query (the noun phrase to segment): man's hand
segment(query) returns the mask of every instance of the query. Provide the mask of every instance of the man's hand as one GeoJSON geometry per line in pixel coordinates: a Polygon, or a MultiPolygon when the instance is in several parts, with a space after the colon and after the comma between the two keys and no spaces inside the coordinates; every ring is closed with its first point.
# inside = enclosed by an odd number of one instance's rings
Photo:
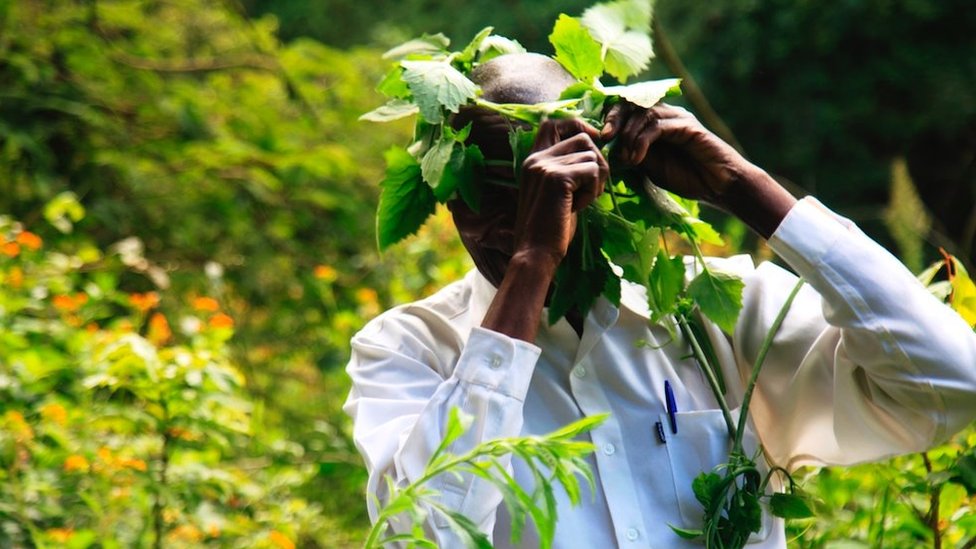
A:
{"type": "Polygon", "coordinates": [[[764,237],[769,237],[795,202],[794,198],[765,172],[745,159],[733,148],[704,127],[694,116],[684,109],[661,103],[647,110],[622,100],[612,107],[606,118],[601,137],[605,142],[616,138],[615,154],[622,162],[640,167],[653,183],[685,197],[706,201],[737,216],[764,237]]]}
{"type": "Polygon", "coordinates": [[[531,153],[524,162],[521,175],[518,211],[515,230],[516,241],[515,254],[529,254],[534,260],[553,261],[556,266],[565,255],[576,229],[577,212],[591,203],[602,193],[609,174],[608,165],[595,142],[600,132],[579,119],[546,120],[540,127],[531,153]]]}

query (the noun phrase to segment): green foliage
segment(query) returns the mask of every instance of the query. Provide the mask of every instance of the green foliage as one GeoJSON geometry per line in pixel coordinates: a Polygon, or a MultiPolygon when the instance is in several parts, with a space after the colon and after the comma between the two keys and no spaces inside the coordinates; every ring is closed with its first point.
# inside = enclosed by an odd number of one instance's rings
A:
{"type": "MultiPolygon", "coordinates": [[[[0,217],[0,464],[0,546],[124,547],[203,543],[224,547],[253,547],[294,540],[297,533],[312,535],[322,526],[321,509],[296,493],[315,470],[287,464],[290,442],[267,437],[256,429],[252,417],[255,403],[244,389],[244,377],[231,359],[227,342],[233,333],[231,322],[212,297],[198,297],[195,311],[172,312],[159,305],[168,299],[154,292],[132,293],[121,290],[121,281],[133,274],[123,250],[105,252],[83,239],[55,248],[11,218],[0,217]]],[[[49,204],[48,212],[68,204],[68,211],[77,211],[63,195],[49,204]]]]}
{"type": "Polygon", "coordinates": [[[365,544],[366,549],[382,547],[394,541],[404,541],[421,546],[435,547],[421,526],[433,515],[442,516],[468,547],[488,548],[492,547],[485,533],[466,517],[438,502],[439,493],[427,485],[433,480],[447,474],[472,476],[490,484],[499,491],[512,519],[512,544],[520,540],[527,516],[531,518],[539,534],[541,548],[550,548],[554,536],[557,518],[553,486],[560,486],[575,506],[580,503],[580,477],[586,480],[593,490],[594,478],[585,457],[594,451],[593,444],[573,439],[596,427],[606,419],[606,414],[584,418],[546,435],[538,436],[504,438],[482,442],[463,454],[457,455],[449,451],[453,444],[467,429],[473,419],[452,408],[443,439],[431,457],[422,475],[405,487],[398,488],[390,481],[388,499],[376,519],[365,544]],[[533,475],[534,488],[531,494],[511,476],[505,464],[509,456],[524,461],[533,475]],[[410,532],[385,537],[392,521],[398,521],[401,530],[410,532]]]}
{"type": "Polygon", "coordinates": [[[601,75],[604,71],[604,65],[601,55],[601,49],[600,45],[583,26],[581,22],[576,18],[561,13],[548,37],[556,53],[554,58],[571,74],[579,80],[589,81],[601,75]]]}

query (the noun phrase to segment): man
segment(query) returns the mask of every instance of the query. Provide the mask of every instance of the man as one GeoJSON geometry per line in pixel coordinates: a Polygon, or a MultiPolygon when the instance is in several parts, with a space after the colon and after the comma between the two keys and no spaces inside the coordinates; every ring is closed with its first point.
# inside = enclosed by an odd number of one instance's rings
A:
{"type": "MultiPolygon", "coordinates": [[[[545,121],[521,170],[517,188],[487,185],[480,213],[458,200],[450,204],[455,224],[478,269],[428,299],[393,309],[373,320],[352,341],[353,353],[348,369],[354,383],[345,409],[355,420],[354,436],[370,471],[368,492],[384,498],[384,474],[403,484],[417,477],[439,443],[449,410],[456,406],[476,419],[458,446],[459,450],[492,438],[546,433],[587,415],[610,412],[610,419],[590,433],[597,490],[573,508],[561,492],[554,547],[693,547],[667,526],[700,527],[702,512],[691,491],[692,477],[724,461],[728,436],[721,413],[684,340],[672,341],[663,327],[650,324],[643,289],[625,282],[619,309],[601,298],[585,318],[575,313],[549,327],[543,313],[550,285],[575,231],[576,214],[601,193],[609,172],[598,146],[614,138],[620,160],[641,168],[657,185],[730,211],[767,239],[772,249],[809,282],[796,299],[767,359],[752,402],[750,434],[757,436],[770,463],[791,469],[808,464],[849,464],[927,448],[967,425],[976,413],[976,336],[954,312],[933,298],[900,263],[851,225],[811,199],[797,201],[760,168],[752,165],[683,110],[663,105],[647,110],[623,103],[612,109],[601,132],[577,120],[545,121]],[[678,428],[661,439],[653,427],[665,411],[664,381],[674,388],[678,428]]],[[[734,333],[727,337],[714,324],[705,326],[736,405],[761,341],[797,279],[793,274],[767,263],[755,268],[747,257],[714,261],[717,267],[738,273],[745,280],[744,307],[734,333]]],[[[529,54],[496,58],[478,68],[473,76],[489,101],[530,103],[552,100],[573,80],[549,58],[529,54]]],[[[435,481],[445,504],[469,516],[500,548],[509,543],[510,520],[497,492],[478,480],[449,477],[435,481]]],[[[471,109],[460,114],[458,126],[473,120],[472,138],[490,159],[509,158],[506,121],[471,109]]],[[[785,547],[783,523],[765,516],[756,547],[785,547]]],[[[456,546],[446,525],[435,519],[427,526],[445,548],[456,546]]],[[[515,478],[528,486],[533,481],[519,461],[511,464],[515,478]]],[[[493,177],[514,179],[513,170],[494,168],[493,177]]],[[[537,546],[530,531],[520,546],[537,546]]]]}

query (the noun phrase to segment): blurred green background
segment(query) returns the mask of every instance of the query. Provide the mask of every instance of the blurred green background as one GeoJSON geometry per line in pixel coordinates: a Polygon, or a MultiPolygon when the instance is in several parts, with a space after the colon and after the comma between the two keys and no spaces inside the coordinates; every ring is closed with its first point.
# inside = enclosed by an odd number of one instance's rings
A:
{"type": "MultiPolygon", "coordinates": [[[[382,170],[382,150],[409,139],[410,124],[375,126],[356,119],[382,101],[372,89],[386,68],[382,50],[423,32],[443,32],[461,44],[486,25],[536,51],[550,53],[546,37],[560,11],[578,16],[591,2],[542,0],[457,1],[147,0],[0,0],[0,547],[355,547],[365,534],[364,472],[340,407],[349,386],[343,372],[350,335],[383,309],[430,293],[470,268],[444,212],[419,235],[382,256],[376,252],[373,216],[382,170]]],[[[657,1],[654,43],[659,54],[648,77],[680,75],[701,90],[680,100],[797,194],[811,193],[859,224],[917,271],[938,257],[941,246],[972,269],[976,252],[976,10],[963,0],[849,0],[827,3],[800,0],[657,1]]],[[[895,465],[810,473],[827,519],[793,528],[795,546],[906,547],[965,544],[976,534],[967,485],[948,481],[972,443],[964,437],[940,454],[907,457],[895,465]]],[[[754,238],[740,237],[718,253],[766,253],[754,238]]],[[[741,235],[731,222],[712,212],[711,219],[741,235]]]]}

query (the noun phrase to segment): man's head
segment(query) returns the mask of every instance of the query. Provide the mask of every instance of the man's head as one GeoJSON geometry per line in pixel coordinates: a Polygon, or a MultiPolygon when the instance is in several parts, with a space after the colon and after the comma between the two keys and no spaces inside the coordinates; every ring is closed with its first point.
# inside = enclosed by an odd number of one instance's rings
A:
{"type": "MultiPolygon", "coordinates": [[[[480,212],[473,212],[461,199],[448,203],[461,239],[480,272],[497,287],[501,282],[514,248],[514,232],[518,199],[515,177],[511,164],[513,155],[508,138],[509,132],[515,123],[489,111],[477,108],[466,108],[454,117],[452,124],[457,128],[472,124],[469,142],[478,145],[487,160],[486,176],[491,179],[509,182],[510,186],[494,183],[484,183],[480,212]]],[[[555,101],[564,89],[576,81],[556,60],[539,54],[525,53],[497,57],[475,68],[471,75],[473,81],[482,87],[484,99],[497,103],[513,103],[528,104],[555,101]]]]}

